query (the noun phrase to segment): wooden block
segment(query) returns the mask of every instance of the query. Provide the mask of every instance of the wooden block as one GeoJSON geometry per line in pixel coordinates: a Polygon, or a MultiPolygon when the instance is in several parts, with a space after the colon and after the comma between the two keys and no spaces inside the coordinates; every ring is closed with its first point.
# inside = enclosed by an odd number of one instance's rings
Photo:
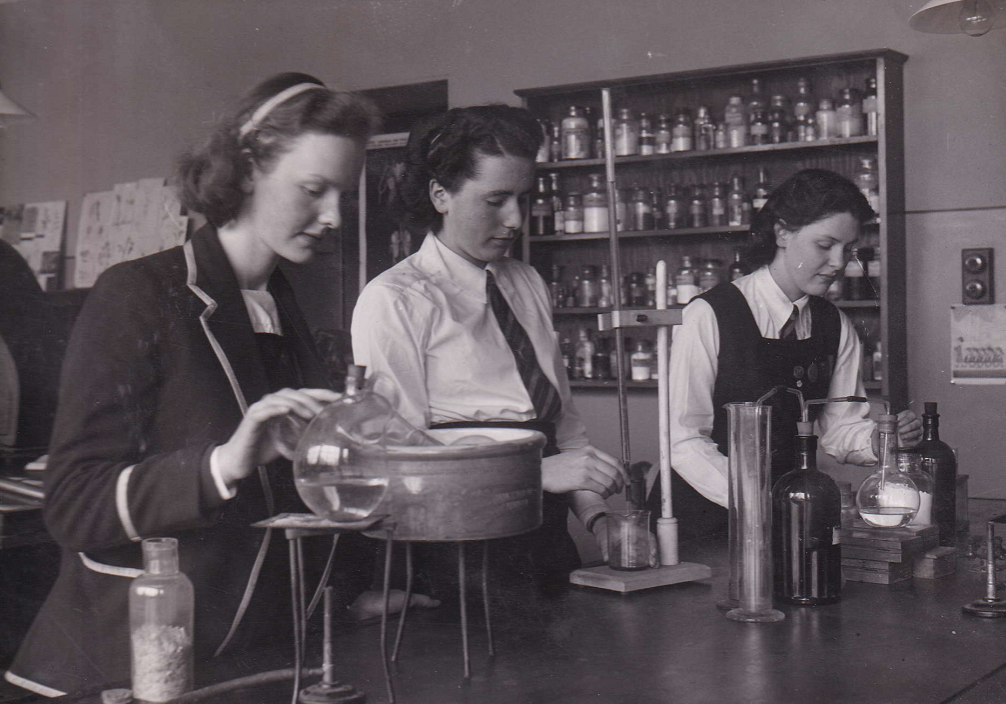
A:
{"type": "Polygon", "coordinates": [[[843,578],[850,581],[854,581],[881,584],[894,584],[910,580],[914,577],[910,572],[907,576],[870,570],[864,570],[848,567],[842,567],[842,574],[843,578]]]}
{"type": "Polygon", "coordinates": [[[956,572],[956,549],[952,547],[937,547],[913,559],[913,576],[924,579],[937,579],[952,574],[956,572]]]}
{"type": "Polygon", "coordinates": [[[707,565],[683,562],[676,565],[633,571],[617,571],[605,566],[579,569],[570,574],[570,582],[579,585],[607,589],[620,592],[628,592],[679,583],[704,579],[711,577],[712,571],[707,565]]]}
{"type": "Polygon", "coordinates": [[[909,562],[895,563],[869,560],[849,559],[843,559],[841,563],[843,571],[847,568],[854,570],[859,570],[886,574],[898,578],[905,578],[913,575],[913,563],[909,562]]]}
{"type": "Polygon", "coordinates": [[[882,546],[864,547],[842,544],[842,553],[843,557],[872,560],[877,560],[896,563],[910,561],[913,557],[924,553],[924,547],[921,540],[908,544],[901,544],[893,543],[889,549],[882,546]]]}

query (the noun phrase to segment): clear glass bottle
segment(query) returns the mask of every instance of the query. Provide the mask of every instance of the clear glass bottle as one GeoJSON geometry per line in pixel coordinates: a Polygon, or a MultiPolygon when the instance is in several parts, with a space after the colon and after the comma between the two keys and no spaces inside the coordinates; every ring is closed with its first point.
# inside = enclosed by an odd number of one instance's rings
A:
{"type": "Polygon", "coordinates": [[[812,93],[810,81],[806,78],[802,77],[797,80],[797,93],[793,102],[793,114],[795,119],[811,117],[815,111],[816,101],[812,93]]]}
{"type": "Polygon", "coordinates": [[[641,308],[646,306],[647,291],[645,283],[645,277],[642,273],[634,272],[627,276],[627,294],[625,298],[630,306],[636,308],[641,308]]]}
{"type": "Polygon", "coordinates": [[[708,106],[701,105],[697,107],[695,119],[693,121],[693,145],[695,150],[704,151],[715,148],[716,140],[715,141],[716,126],[711,117],[708,106]]]}
{"type": "Polygon", "coordinates": [[[837,136],[845,138],[863,135],[863,113],[862,104],[856,89],[850,88],[843,88],[839,94],[839,99],[836,105],[836,122],[837,136]]]}
{"type": "Polygon", "coordinates": [[[768,105],[767,97],[763,91],[761,79],[757,78],[752,78],[750,83],[751,89],[746,102],[746,109],[749,120],[753,120],[754,115],[759,112],[766,112],[768,105]]]}
{"type": "Polygon", "coordinates": [[[843,275],[844,281],[844,299],[850,301],[867,300],[867,284],[865,268],[860,257],[860,251],[858,247],[852,247],[851,254],[846,264],[843,275]]]}
{"type": "Polygon", "coordinates": [[[553,264],[551,268],[551,275],[548,285],[551,303],[553,308],[560,308],[565,306],[565,292],[563,284],[564,269],[563,265],[553,264]]]}
{"type": "Polygon", "coordinates": [[[592,359],[592,368],[593,378],[599,380],[607,380],[612,379],[611,357],[609,347],[609,339],[601,337],[595,342],[595,348],[592,359]]]}
{"type": "Polygon", "coordinates": [[[541,124],[543,138],[535,159],[536,163],[545,163],[550,160],[551,152],[551,124],[549,120],[545,119],[538,119],[540,126],[541,124]]]}
{"type": "Polygon", "coordinates": [[[606,232],[608,228],[609,209],[607,194],[602,174],[595,173],[589,175],[589,187],[583,197],[583,232],[592,233],[606,232]]]}
{"type": "Polygon", "coordinates": [[[709,224],[714,227],[721,227],[727,225],[727,211],[726,186],[721,183],[713,183],[711,189],[711,193],[709,201],[709,224]]]}
{"type": "Polygon", "coordinates": [[[709,226],[708,211],[708,205],[705,192],[705,188],[703,184],[694,184],[691,189],[691,195],[689,205],[689,227],[694,228],[703,228],[709,226]]]}
{"type": "Polygon", "coordinates": [[[862,104],[862,108],[865,120],[865,126],[866,134],[870,136],[877,136],[879,133],[879,112],[877,92],[877,80],[875,77],[867,78],[866,92],[863,98],[862,104]]]}
{"type": "Polygon", "coordinates": [[[896,452],[898,439],[896,415],[882,414],[877,418],[880,438],[878,470],[864,480],[857,493],[857,505],[860,515],[867,524],[876,527],[900,527],[908,524],[918,511],[920,502],[918,489],[910,478],[898,471],[896,452]]]}
{"type": "Polygon", "coordinates": [[[529,222],[530,234],[534,236],[555,235],[554,224],[554,215],[552,207],[552,197],[549,179],[542,174],[536,177],[536,186],[530,210],[529,222]]]}
{"type": "Polygon", "coordinates": [[[584,213],[582,201],[580,193],[576,192],[570,192],[566,194],[565,201],[564,229],[566,234],[578,234],[584,232],[584,213]]]}
{"type": "Polygon", "coordinates": [[[870,207],[880,216],[879,176],[877,166],[876,158],[872,156],[861,156],[858,160],[858,165],[854,180],[860,190],[869,202],[870,207]]]}
{"type": "Polygon", "coordinates": [[[841,595],[841,547],[839,533],[842,523],[842,502],[839,488],[831,477],[816,468],[817,436],[813,435],[811,423],[799,422],[795,445],[795,468],[781,477],[772,489],[772,506],[773,560],[776,598],[791,604],[814,606],[836,603],[841,595]]]}
{"type": "Polygon", "coordinates": [[[619,108],[614,123],[614,156],[630,156],[639,154],[640,125],[629,108],[619,108]]]}
{"type": "Polygon", "coordinates": [[[729,268],[728,274],[731,282],[750,273],[750,269],[743,259],[743,247],[735,247],[733,253],[733,260],[729,268]]]}
{"type": "Polygon", "coordinates": [[[897,454],[899,471],[905,474],[912,480],[919,492],[920,500],[919,509],[914,518],[910,521],[909,526],[927,526],[932,524],[933,481],[931,476],[922,469],[921,456],[917,447],[898,447],[897,454]]]}
{"type": "Polygon", "coordinates": [[[688,203],[681,191],[681,187],[677,183],[673,183],[668,186],[668,193],[665,206],[666,222],[666,228],[671,230],[686,227],[688,208],[688,203]]]}
{"type": "Polygon", "coordinates": [[[677,112],[672,130],[672,135],[671,152],[678,152],[691,151],[693,148],[693,124],[690,110],[686,108],[682,108],[677,112]]]}
{"type": "Polygon", "coordinates": [[[594,379],[593,364],[593,357],[595,350],[595,344],[590,335],[590,331],[584,326],[578,327],[578,338],[574,354],[575,356],[574,379],[594,379]]]}
{"type": "Polygon", "coordinates": [[[653,230],[654,224],[651,200],[648,191],[644,188],[640,187],[635,189],[630,207],[633,214],[632,218],[635,230],[640,231],[648,231],[653,230]]]}
{"type": "Polygon", "coordinates": [[[714,131],[713,146],[714,149],[724,149],[729,147],[729,142],[730,138],[728,132],[728,127],[726,122],[720,122],[715,125],[714,131]]]}
{"type": "Polygon", "coordinates": [[[641,112],[639,120],[640,127],[639,148],[639,154],[645,156],[649,156],[656,153],[656,138],[652,128],[652,122],[645,112],[641,112]]]}
{"type": "Polygon", "coordinates": [[[769,139],[770,143],[777,144],[787,142],[791,140],[790,134],[789,117],[786,95],[778,94],[772,96],[768,115],[769,125],[769,139]]]}
{"type": "Polygon", "coordinates": [[[657,122],[657,126],[655,134],[655,150],[657,154],[665,154],[670,153],[672,137],[669,116],[665,114],[659,114],[657,122]]]}
{"type": "Polygon", "coordinates": [[[740,174],[732,174],[730,182],[730,188],[727,195],[727,224],[730,226],[740,226],[746,224],[745,211],[745,205],[748,201],[743,178],[740,174]]]}
{"type": "Polygon", "coordinates": [[[739,96],[731,96],[724,111],[724,121],[726,125],[727,147],[731,148],[744,147],[748,142],[748,126],[743,99],[739,96]]]}
{"type": "Polygon", "coordinates": [[[835,138],[837,135],[837,116],[834,105],[834,101],[829,98],[822,98],[819,102],[818,108],[815,114],[816,134],[816,139],[821,140],[835,138]]]}
{"type": "Polygon", "coordinates": [[[647,381],[651,378],[653,366],[653,353],[648,341],[644,340],[638,340],[631,355],[631,379],[634,381],[647,381]]]}
{"type": "Polygon", "coordinates": [[[756,145],[762,145],[770,143],[769,130],[769,121],[767,112],[764,110],[759,110],[751,115],[749,127],[749,144],[756,145]]]}
{"type": "Polygon", "coordinates": [[[665,202],[661,188],[657,188],[649,191],[651,207],[651,211],[653,219],[653,230],[660,230],[666,229],[666,214],[664,210],[664,204],[665,202]]]}
{"type": "Polygon", "coordinates": [[[561,132],[562,158],[567,160],[590,158],[590,130],[585,108],[578,106],[569,106],[567,115],[561,121],[561,132]]]}
{"type": "Polygon", "coordinates": [[[595,266],[590,265],[586,265],[581,268],[581,273],[576,293],[576,303],[577,307],[591,308],[598,306],[599,286],[597,279],[597,270],[595,266]]]}
{"type": "Polygon", "coordinates": [[[751,205],[752,211],[758,212],[764,205],[771,193],[771,184],[766,167],[759,167],[758,172],[758,179],[751,200],[751,205]]]}
{"type": "Polygon", "coordinates": [[[957,486],[957,459],[951,447],[940,439],[937,402],[925,402],[923,417],[923,439],[917,446],[919,451],[923,469],[931,475],[934,481],[933,518],[940,531],[940,546],[954,546],[956,542],[957,520],[956,516],[957,504],[956,490],[957,486]]]}
{"type": "Polygon", "coordinates": [[[682,264],[675,276],[675,284],[677,291],[677,303],[682,305],[686,304],[700,292],[697,283],[697,275],[691,254],[682,256],[682,264]]]}
{"type": "Polygon", "coordinates": [[[703,293],[722,283],[722,261],[718,259],[713,258],[704,260],[697,280],[697,284],[701,292],[703,293]]]}
{"type": "Polygon", "coordinates": [[[599,288],[597,306],[603,308],[610,308],[613,304],[613,299],[612,286],[608,264],[603,264],[600,269],[599,284],[599,288]]]}
{"type": "Polygon", "coordinates": [[[553,123],[551,126],[550,155],[550,159],[553,163],[562,160],[563,143],[561,123],[553,123]]]}
{"type": "Polygon", "coordinates": [[[192,584],[185,574],[179,571],[178,544],[176,538],[150,538],[142,541],[144,571],[130,584],[128,597],[130,632],[132,689],[134,698],[147,702],[167,702],[175,699],[191,689],[193,682],[193,624],[194,594],[192,584]]]}
{"type": "Polygon", "coordinates": [[[553,213],[553,229],[555,234],[560,235],[565,233],[565,228],[564,224],[565,216],[565,212],[560,184],[560,174],[557,172],[549,172],[551,196],[553,213]]]}
{"type": "Polygon", "coordinates": [[[651,265],[645,275],[644,279],[646,290],[646,307],[656,307],[656,269],[655,265],[651,265]]]}

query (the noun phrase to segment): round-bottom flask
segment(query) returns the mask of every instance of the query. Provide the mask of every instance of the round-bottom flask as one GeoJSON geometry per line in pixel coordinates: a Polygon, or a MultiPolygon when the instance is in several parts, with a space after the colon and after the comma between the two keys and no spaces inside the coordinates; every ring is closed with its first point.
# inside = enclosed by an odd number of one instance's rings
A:
{"type": "Polygon", "coordinates": [[[868,525],[876,527],[898,527],[908,525],[919,511],[920,499],[918,488],[909,476],[897,470],[897,416],[885,414],[880,416],[878,422],[880,436],[879,469],[864,480],[857,493],[857,506],[861,517],[868,525]]]}

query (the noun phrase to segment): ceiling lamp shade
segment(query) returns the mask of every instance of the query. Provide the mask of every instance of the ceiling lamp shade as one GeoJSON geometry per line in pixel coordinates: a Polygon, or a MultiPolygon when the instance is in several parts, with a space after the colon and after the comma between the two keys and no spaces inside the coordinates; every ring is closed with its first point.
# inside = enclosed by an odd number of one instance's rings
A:
{"type": "Polygon", "coordinates": [[[35,116],[12,100],[0,90],[0,126],[11,122],[28,119],[33,119],[35,116]]]}
{"type": "Polygon", "coordinates": [[[1006,26],[1006,0],[930,0],[922,8],[913,14],[909,21],[910,27],[918,31],[943,34],[964,33],[977,37],[983,35],[992,29],[1006,26]]]}

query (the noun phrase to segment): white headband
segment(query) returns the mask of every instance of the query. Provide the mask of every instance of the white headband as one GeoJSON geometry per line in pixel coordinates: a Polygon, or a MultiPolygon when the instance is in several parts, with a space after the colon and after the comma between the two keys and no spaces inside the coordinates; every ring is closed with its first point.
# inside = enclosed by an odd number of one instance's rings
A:
{"type": "Polygon", "coordinates": [[[256,129],[262,121],[276,106],[297,95],[307,90],[314,89],[321,89],[328,90],[325,86],[313,83],[301,83],[290,87],[282,91],[271,98],[258,107],[252,115],[239,129],[239,137],[243,137],[256,129]]]}

